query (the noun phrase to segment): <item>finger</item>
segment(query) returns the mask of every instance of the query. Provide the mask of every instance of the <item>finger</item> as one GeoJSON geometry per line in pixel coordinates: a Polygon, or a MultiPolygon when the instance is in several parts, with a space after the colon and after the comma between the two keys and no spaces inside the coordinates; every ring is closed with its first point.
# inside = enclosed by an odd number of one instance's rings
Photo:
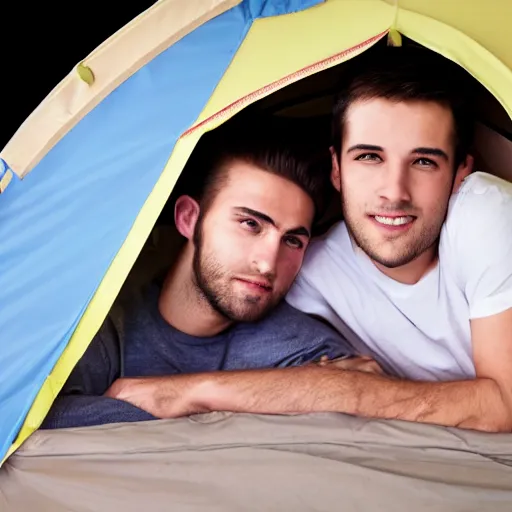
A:
{"type": "Polygon", "coordinates": [[[327,355],[323,355],[318,361],[317,364],[320,366],[325,366],[329,361],[329,357],[327,355]]]}

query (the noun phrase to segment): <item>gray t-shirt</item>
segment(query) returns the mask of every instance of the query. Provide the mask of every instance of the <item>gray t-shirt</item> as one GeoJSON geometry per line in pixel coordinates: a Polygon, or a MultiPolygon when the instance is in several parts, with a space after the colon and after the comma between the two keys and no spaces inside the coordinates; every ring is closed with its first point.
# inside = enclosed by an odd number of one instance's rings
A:
{"type": "Polygon", "coordinates": [[[118,377],[157,376],[225,370],[298,366],[320,358],[323,354],[331,358],[340,357],[351,353],[348,343],[333,329],[297,310],[283,301],[271,314],[261,321],[253,323],[238,323],[218,335],[210,337],[194,337],[177,330],[163,319],[158,309],[159,286],[153,285],[138,296],[132,295],[129,301],[117,301],[86,352],[73,371],[43,424],[43,428],[57,428],[149,419],[151,416],[130,404],[101,396],[118,377]]]}

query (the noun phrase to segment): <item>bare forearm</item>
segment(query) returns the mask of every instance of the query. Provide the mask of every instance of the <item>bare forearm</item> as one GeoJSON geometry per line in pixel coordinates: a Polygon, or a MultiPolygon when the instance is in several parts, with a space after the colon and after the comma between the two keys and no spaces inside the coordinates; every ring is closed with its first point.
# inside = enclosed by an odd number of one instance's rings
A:
{"type": "Polygon", "coordinates": [[[275,414],[318,412],[340,412],[373,418],[397,419],[488,431],[511,431],[510,415],[495,381],[488,379],[434,383],[395,380],[380,375],[329,368],[303,367],[290,369],[276,370],[225,372],[190,377],[203,379],[197,382],[195,403],[198,409],[275,414]]]}

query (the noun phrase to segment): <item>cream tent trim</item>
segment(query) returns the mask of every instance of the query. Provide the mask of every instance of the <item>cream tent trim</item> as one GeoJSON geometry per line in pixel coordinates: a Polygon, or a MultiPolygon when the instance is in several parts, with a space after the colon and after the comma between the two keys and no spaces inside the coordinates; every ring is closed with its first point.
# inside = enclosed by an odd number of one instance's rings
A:
{"type": "Polygon", "coordinates": [[[200,26],[216,16],[239,4],[242,0],[160,0],[114,34],[97,48],[63,79],[25,121],[0,153],[0,158],[9,163],[10,168],[20,178],[24,178],[62,137],[118,86],[157,55],[200,26]],[[81,78],[78,70],[82,70],[85,80],[81,78]],[[91,84],[86,82],[90,78],[91,84]]]}

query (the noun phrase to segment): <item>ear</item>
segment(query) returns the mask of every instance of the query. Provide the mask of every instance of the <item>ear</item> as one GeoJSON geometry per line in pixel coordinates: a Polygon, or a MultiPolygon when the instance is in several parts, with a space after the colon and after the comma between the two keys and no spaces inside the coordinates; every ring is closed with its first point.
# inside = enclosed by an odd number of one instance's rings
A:
{"type": "Polygon", "coordinates": [[[330,147],[332,165],[331,176],[331,181],[335,189],[340,193],[341,185],[340,167],[338,157],[334,148],[335,147],[330,147]]]}
{"type": "Polygon", "coordinates": [[[191,197],[187,195],[183,195],[178,198],[175,204],[175,224],[177,229],[185,238],[190,239],[193,237],[194,230],[199,216],[200,210],[199,204],[191,197]]]}
{"type": "Polygon", "coordinates": [[[465,178],[470,175],[473,170],[474,160],[473,156],[468,154],[464,162],[460,164],[456,172],[456,173],[452,190],[452,193],[456,193],[460,187],[465,178]]]}

